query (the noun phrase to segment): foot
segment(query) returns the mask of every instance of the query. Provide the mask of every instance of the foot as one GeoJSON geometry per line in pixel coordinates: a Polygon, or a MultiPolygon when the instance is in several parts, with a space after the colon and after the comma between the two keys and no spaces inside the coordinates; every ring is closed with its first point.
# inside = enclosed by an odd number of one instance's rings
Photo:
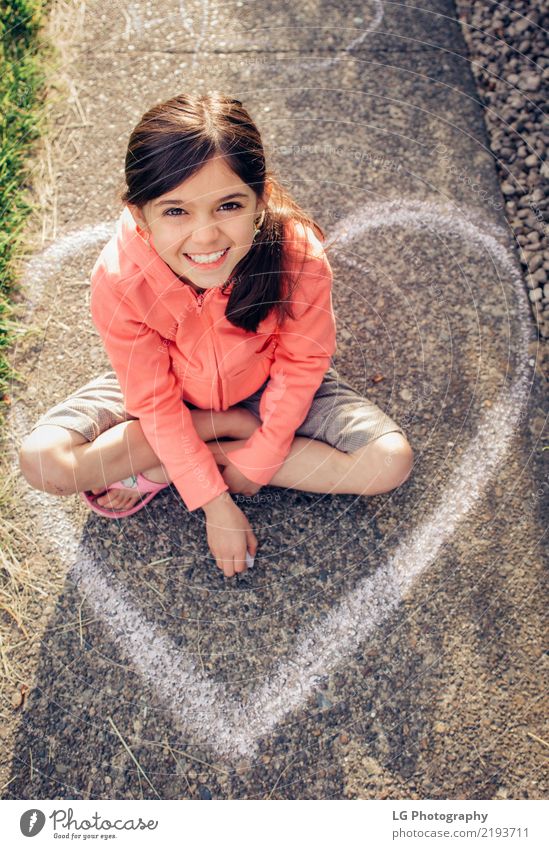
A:
{"type": "MultiPolygon", "coordinates": [[[[105,493],[96,499],[96,503],[100,506],[121,511],[131,508],[145,496],[130,489],[111,490],[110,492],[105,492],[105,486],[93,488],[90,491],[94,494],[105,493]]],[[[143,476],[152,481],[158,483],[162,483],[170,481],[162,465],[154,468],[142,472],[143,476]]]]}

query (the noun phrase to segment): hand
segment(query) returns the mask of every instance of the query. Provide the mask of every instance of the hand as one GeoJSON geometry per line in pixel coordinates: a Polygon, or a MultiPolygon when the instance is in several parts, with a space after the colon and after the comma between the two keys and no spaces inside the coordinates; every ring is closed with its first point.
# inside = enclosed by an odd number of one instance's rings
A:
{"type": "Polygon", "coordinates": [[[251,481],[235,466],[229,462],[222,472],[222,476],[225,482],[229,487],[230,493],[239,493],[248,496],[253,496],[261,489],[261,485],[251,481]]]}
{"type": "Polygon", "coordinates": [[[242,511],[235,503],[226,491],[202,507],[206,515],[207,537],[210,550],[216,561],[217,566],[221,569],[226,577],[231,577],[247,570],[245,559],[246,549],[253,558],[257,552],[258,540],[252,530],[248,520],[242,511]]]}

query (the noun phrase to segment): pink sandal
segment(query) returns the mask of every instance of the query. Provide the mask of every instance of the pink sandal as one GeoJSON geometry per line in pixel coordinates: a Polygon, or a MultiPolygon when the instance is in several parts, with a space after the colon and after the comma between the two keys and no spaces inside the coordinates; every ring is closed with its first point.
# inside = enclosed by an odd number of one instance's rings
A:
{"type": "Polygon", "coordinates": [[[115,519],[127,517],[141,510],[156,494],[170,485],[169,483],[157,483],[149,480],[140,473],[133,475],[126,479],[109,485],[104,492],[95,494],[88,492],[84,492],[80,493],[81,499],[88,505],[90,509],[102,516],[115,519]],[[111,490],[119,490],[122,489],[133,489],[137,492],[146,496],[138,502],[132,507],[126,510],[118,511],[97,505],[96,499],[111,490]]]}

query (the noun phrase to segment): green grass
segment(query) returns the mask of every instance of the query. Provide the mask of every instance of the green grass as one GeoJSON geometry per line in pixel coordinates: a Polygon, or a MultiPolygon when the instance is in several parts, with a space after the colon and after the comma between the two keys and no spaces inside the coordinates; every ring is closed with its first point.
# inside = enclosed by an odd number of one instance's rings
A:
{"type": "Polygon", "coordinates": [[[29,161],[34,145],[44,128],[45,60],[51,53],[51,48],[42,38],[39,30],[45,19],[48,2],[42,0],[0,0],[0,205],[2,224],[0,231],[0,424],[4,418],[9,400],[8,391],[10,383],[16,376],[8,361],[8,350],[13,341],[13,332],[17,324],[11,299],[17,286],[19,263],[23,255],[23,235],[26,219],[33,209],[32,202],[27,193],[30,177],[29,161]]]}

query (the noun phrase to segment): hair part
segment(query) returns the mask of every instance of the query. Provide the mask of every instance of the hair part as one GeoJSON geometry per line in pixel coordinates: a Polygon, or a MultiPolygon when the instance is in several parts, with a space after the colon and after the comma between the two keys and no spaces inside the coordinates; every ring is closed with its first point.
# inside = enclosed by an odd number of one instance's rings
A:
{"type": "Polygon", "coordinates": [[[145,113],[130,135],[125,161],[126,188],[119,197],[123,203],[131,203],[142,209],[145,204],[169,192],[198,171],[212,158],[223,157],[233,172],[254,191],[258,199],[263,198],[267,185],[270,192],[263,225],[251,248],[234,269],[236,281],[227,304],[226,317],[233,325],[255,332],[259,323],[275,308],[279,324],[288,316],[293,318],[291,296],[297,282],[298,274],[291,278],[287,271],[287,260],[296,246],[285,244],[284,234],[287,222],[296,221],[311,227],[321,241],[326,238],[320,226],[299,206],[266,166],[264,150],[259,130],[240,101],[218,93],[209,93],[204,95],[182,94],[154,106],[145,113]]]}

